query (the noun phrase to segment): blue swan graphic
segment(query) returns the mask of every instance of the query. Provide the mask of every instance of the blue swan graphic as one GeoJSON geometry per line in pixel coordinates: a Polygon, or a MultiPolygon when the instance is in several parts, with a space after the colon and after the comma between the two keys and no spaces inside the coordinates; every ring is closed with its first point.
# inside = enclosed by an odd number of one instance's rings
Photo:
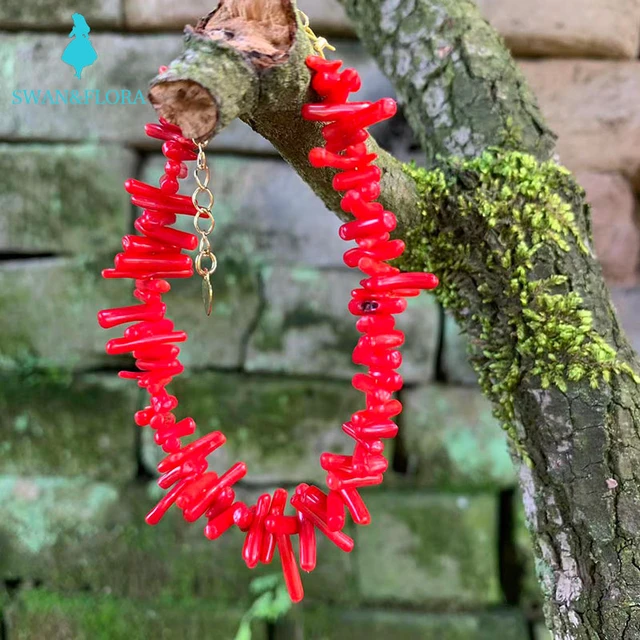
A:
{"type": "Polygon", "coordinates": [[[92,65],[98,57],[88,36],[90,29],[83,15],[75,12],[72,16],[74,24],[73,29],[68,36],[74,39],[68,44],[63,53],[62,57],[62,61],[74,68],[76,77],[81,79],[82,70],[86,67],[92,65]]]}

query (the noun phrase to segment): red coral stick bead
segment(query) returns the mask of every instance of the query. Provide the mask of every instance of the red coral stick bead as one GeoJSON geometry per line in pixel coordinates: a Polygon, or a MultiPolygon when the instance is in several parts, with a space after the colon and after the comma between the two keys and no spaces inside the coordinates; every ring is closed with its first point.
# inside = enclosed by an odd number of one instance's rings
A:
{"type": "Polygon", "coordinates": [[[271,496],[267,494],[263,494],[258,500],[256,507],[256,513],[243,547],[243,557],[246,563],[249,568],[255,568],[258,564],[260,560],[263,536],[264,536],[264,520],[268,513],[271,501],[271,496]]]}
{"type": "Polygon", "coordinates": [[[121,324],[138,321],[157,321],[163,318],[166,311],[166,305],[162,303],[154,305],[136,305],[105,310],[98,312],[98,321],[101,327],[106,329],[114,327],[121,324]]]}
{"type": "MultiPolygon", "coordinates": [[[[262,543],[261,556],[261,562],[264,564],[269,564],[272,562],[276,546],[276,536],[269,529],[266,525],[266,518],[265,523],[266,532],[262,543]]],[[[268,516],[282,516],[287,502],[287,491],[283,489],[277,489],[274,493],[268,516]]]]}
{"type": "Polygon", "coordinates": [[[215,501],[223,488],[233,486],[246,475],[247,469],[245,463],[235,463],[226,473],[221,476],[214,485],[205,490],[203,494],[199,496],[197,500],[192,501],[184,508],[183,513],[184,518],[189,522],[193,522],[202,517],[215,501]]]}
{"type": "Polygon", "coordinates": [[[230,487],[224,487],[219,493],[217,499],[210,509],[205,513],[205,517],[210,520],[215,518],[234,504],[235,498],[235,491],[230,487]]]}
{"type": "Polygon", "coordinates": [[[357,489],[341,489],[340,493],[347,508],[355,524],[367,526],[371,523],[371,517],[369,512],[357,489]]]}
{"type": "Polygon", "coordinates": [[[188,478],[180,482],[172,488],[148,514],[144,520],[150,525],[153,526],[159,523],[168,510],[176,501],[182,492],[190,482],[188,478]]]}
{"type": "Polygon", "coordinates": [[[176,247],[170,245],[159,241],[144,237],[131,235],[123,236],[122,243],[123,248],[128,254],[136,253],[143,254],[166,253],[176,253],[176,247]]]}
{"type": "Polygon", "coordinates": [[[302,115],[305,120],[314,121],[330,122],[343,119],[349,119],[355,114],[370,107],[371,103],[367,102],[352,102],[341,104],[326,104],[324,103],[303,105],[302,111],[302,115]]]}
{"type": "Polygon", "coordinates": [[[315,569],[317,560],[316,555],[316,539],[315,528],[313,524],[302,512],[298,511],[297,515],[299,523],[299,546],[300,568],[306,572],[310,572],[315,569]]]}
{"type": "Polygon", "coordinates": [[[211,540],[217,539],[219,537],[234,525],[234,519],[235,507],[229,507],[219,515],[208,521],[204,531],[207,538],[211,540]]]}
{"type": "Polygon", "coordinates": [[[330,491],[327,498],[327,526],[332,531],[340,531],[344,528],[345,522],[345,517],[344,504],[341,495],[334,491],[330,491]]]}
{"type": "Polygon", "coordinates": [[[196,457],[206,457],[212,453],[226,442],[226,437],[220,432],[213,432],[190,444],[181,451],[165,458],[158,464],[157,469],[159,473],[165,473],[190,461],[196,457]]]}
{"type": "Polygon", "coordinates": [[[374,103],[363,109],[360,109],[349,118],[326,126],[324,130],[325,137],[330,136],[338,136],[348,130],[359,129],[363,129],[393,117],[397,112],[397,103],[392,98],[385,98],[374,103]]]}
{"type": "Polygon", "coordinates": [[[380,180],[382,174],[380,168],[375,166],[369,166],[355,170],[346,171],[337,175],[333,178],[332,185],[335,191],[345,191],[362,187],[370,183],[376,182],[380,180]]]}
{"type": "Polygon", "coordinates": [[[353,240],[359,237],[373,235],[388,231],[392,231],[396,227],[397,223],[396,217],[390,212],[385,212],[380,217],[367,220],[359,220],[347,223],[340,227],[339,234],[342,239],[346,241],[353,240]]]}
{"type": "Polygon", "coordinates": [[[350,170],[364,168],[372,162],[376,160],[378,156],[375,154],[368,154],[361,156],[350,158],[332,153],[323,148],[313,148],[309,154],[309,160],[312,165],[317,168],[328,167],[344,170],[350,170]]]}
{"type": "Polygon", "coordinates": [[[246,532],[249,530],[253,521],[255,513],[255,507],[249,508],[241,502],[236,508],[234,515],[234,522],[241,531],[246,532]]]}
{"type": "Polygon", "coordinates": [[[342,532],[334,532],[329,529],[325,521],[315,512],[314,512],[302,497],[298,495],[294,495],[291,499],[291,504],[299,511],[303,512],[306,518],[312,522],[325,536],[339,548],[348,553],[352,552],[354,545],[354,540],[342,532]]]}
{"type": "Polygon", "coordinates": [[[155,335],[132,340],[124,339],[115,339],[111,340],[107,343],[106,350],[109,355],[117,355],[127,353],[141,347],[172,342],[180,342],[188,340],[186,332],[175,332],[165,335],[155,335]]]}
{"type": "Polygon", "coordinates": [[[278,535],[276,539],[283,569],[284,580],[291,600],[295,603],[300,602],[304,596],[304,592],[290,537],[285,535],[278,535]]]}
{"type": "Polygon", "coordinates": [[[435,275],[428,273],[404,273],[400,274],[387,276],[374,276],[361,282],[365,289],[386,292],[405,288],[412,289],[421,289],[432,290],[438,287],[439,281],[435,275]]]}
{"type": "Polygon", "coordinates": [[[271,515],[265,519],[265,527],[268,532],[278,535],[287,535],[289,536],[299,534],[299,523],[296,517],[292,516],[285,516],[281,515],[275,516],[271,515]]]}

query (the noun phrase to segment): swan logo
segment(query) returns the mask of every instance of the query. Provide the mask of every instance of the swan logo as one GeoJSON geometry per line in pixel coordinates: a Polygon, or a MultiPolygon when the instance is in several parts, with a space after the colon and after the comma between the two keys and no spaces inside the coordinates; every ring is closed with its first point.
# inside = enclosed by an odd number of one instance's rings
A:
{"type": "MultiPolygon", "coordinates": [[[[126,105],[147,104],[143,92],[139,89],[135,93],[130,90],[122,89],[87,89],[83,91],[76,89],[19,89],[12,92],[12,105],[40,105],[126,105]]],[[[71,39],[64,50],[61,57],[62,62],[70,66],[75,78],[82,79],[83,71],[95,63],[99,57],[88,35],[91,30],[84,16],[79,13],[72,13],[73,27],[69,35],[71,39]]]]}
{"type": "Polygon", "coordinates": [[[74,13],[72,17],[74,25],[69,35],[72,39],[65,49],[62,55],[62,61],[72,67],[75,71],[75,77],[81,79],[83,69],[91,65],[97,60],[98,56],[89,38],[90,28],[83,15],[79,13],[74,13]]]}

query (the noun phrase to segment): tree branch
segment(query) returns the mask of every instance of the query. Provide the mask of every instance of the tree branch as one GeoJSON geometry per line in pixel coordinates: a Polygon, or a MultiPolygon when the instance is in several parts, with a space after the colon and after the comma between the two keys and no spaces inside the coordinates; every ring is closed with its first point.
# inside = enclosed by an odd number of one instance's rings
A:
{"type": "Polygon", "coordinates": [[[427,156],[428,165],[434,164],[438,156],[475,157],[489,146],[505,146],[514,130],[519,130],[520,148],[542,160],[549,159],[556,138],[546,125],[537,105],[535,98],[499,36],[481,16],[474,0],[399,0],[392,2],[349,0],[341,0],[360,38],[378,62],[384,73],[392,80],[409,123],[418,137],[427,156]]]}
{"type": "MultiPolygon", "coordinates": [[[[218,9],[201,20],[195,28],[186,27],[185,52],[151,83],[150,100],[160,115],[180,126],[187,137],[203,140],[216,135],[237,116],[272,143],[282,156],[323,200],[329,209],[344,217],[340,204],[340,197],[331,186],[333,170],[319,171],[309,165],[308,154],[313,147],[324,146],[320,123],[308,122],[301,118],[302,105],[315,99],[310,90],[310,74],[304,60],[314,51],[290,0],[270,0],[266,2],[248,2],[244,0],[223,0],[218,9]],[[272,29],[278,34],[286,31],[287,37],[271,36],[272,29]],[[254,7],[250,17],[243,17],[248,7],[254,7]]],[[[370,139],[368,145],[371,152],[379,154],[378,164],[383,171],[381,203],[398,214],[398,232],[401,236],[415,221],[417,195],[415,182],[404,173],[403,165],[370,139]]]]}
{"type": "MultiPolygon", "coordinates": [[[[565,171],[550,161],[554,137],[545,124],[534,99],[502,43],[469,0],[342,0],[362,39],[396,87],[411,126],[424,147],[430,171],[411,170],[369,142],[384,172],[381,202],[399,216],[398,236],[406,240],[408,249],[403,267],[433,270],[443,281],[439,295],[470,337],[481,385],[511,436],[518,455],[527,513],[537,551],[549,625],[562,640],[640,638],[640,531],[638,470],[640,461],[640,400],[636,384],[638,363],[615,317],[599,266],[591,250],[590,225],[583,192],[565,171]]],[[[304,58],[311,53],[310,43],[302,31],[293,0],[222,0],[220,7],[187,32],[185,53],[152,82],[151,99],[158,112],[183,128],[187,137],[210,138],[238,116],[267,138],[333,211],[340,213],[339,198],[331,188],[332,172],[312,170],[307,160],[308,150],[323,143],[319,125],[301,120],[301,105],[312,100],[304,58]]]]}

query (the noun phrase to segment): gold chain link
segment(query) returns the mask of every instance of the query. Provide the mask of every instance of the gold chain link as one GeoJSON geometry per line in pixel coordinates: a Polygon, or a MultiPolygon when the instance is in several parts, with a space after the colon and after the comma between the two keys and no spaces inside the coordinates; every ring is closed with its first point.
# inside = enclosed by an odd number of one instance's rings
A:
{"type": "Polygon", "coordinates": [[[192,201],[196,211],[194,219],[194,226],[200,237],[198,252],[195,262],[196,272],[203,278],[202,289],[202,296],[206,314],[211,316],[213,301],[213,290],[210,279],[217,268],[217,259],[211,248],[209,238],[215,227],[215,221],[212,212],[215,201],[214,195],[209,188],[211,173],[207,163],[205,151],[208,141],[198,143],[194,140],[198,150],[198,155],[194,175],[197,185],[192,197],[192,201]],[[201,221],[208,222],[207,226],[201,226],[201,221]]]}
{"type": "Polygon", "coordinates": [[[311,28],[310,25],[310,18],[303,12],[299,10],[298,11],[302,20],[303,29],[311,41],[314,49],[321,58],[326,58],[324,50],[327,49],[331,51],[336,51],[336,48],[330,44],[326,38],[317,36],[311,28]]]}

